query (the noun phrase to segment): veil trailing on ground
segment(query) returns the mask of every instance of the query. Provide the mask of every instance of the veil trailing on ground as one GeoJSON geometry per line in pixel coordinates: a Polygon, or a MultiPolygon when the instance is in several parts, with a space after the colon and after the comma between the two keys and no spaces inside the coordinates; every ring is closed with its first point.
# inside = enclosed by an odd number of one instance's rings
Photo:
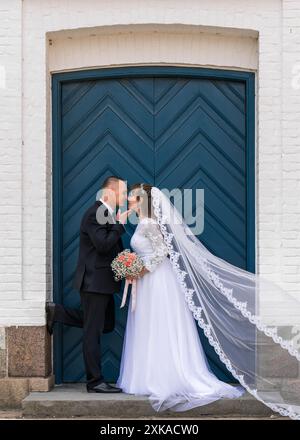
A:
{"type": "Polygon", "coordinates": [[[183,291],[190,310],[222,362],[243,387],[260,401],[281,415],[300,420],[300,291],[299,300],[276,284],[261,276],[235,266],[211,253],[192,232],[179,212],[164,193],[154,186],[151,191],[154,214],[169,250],[170,260],[183,291]]]}

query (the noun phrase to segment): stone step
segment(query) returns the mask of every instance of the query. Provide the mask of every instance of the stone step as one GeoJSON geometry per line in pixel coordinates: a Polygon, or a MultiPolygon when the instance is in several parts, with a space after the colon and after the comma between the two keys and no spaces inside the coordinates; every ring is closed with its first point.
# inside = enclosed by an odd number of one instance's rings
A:
{"type": "Polygon", "coordinates": [[[279,416],[248,393],[245,393],[240,399],[222,399],[207,405],[202,406],[183,412],[166,411],[157,413],[151,406],[148,400],[147,396],[137,396],[125,393],[105,394],[87,393],[84,384],[65,384],[61,385],[57,385],[49,392],[32,392],[22,401],[23,417],[43,418],[102,417],[119,419],[124,418],[138,418],[158,416],[164,418],[199,418],[212,416],[225,418],[240,417],[262,417],[279,416]]]}

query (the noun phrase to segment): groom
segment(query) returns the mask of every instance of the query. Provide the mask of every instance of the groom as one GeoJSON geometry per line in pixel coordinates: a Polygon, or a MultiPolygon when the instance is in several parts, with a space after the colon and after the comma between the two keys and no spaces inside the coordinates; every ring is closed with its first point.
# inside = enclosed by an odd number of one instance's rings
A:
{"type": "Polygon", "coordinates": [[[113,277],[113,273],[110,264],[115,257],[123,248],[121,237],[125,230],[124,225],[130,211],[115,215],[115,208],[124,205],[127,198],[127,189],[125,181],[115,176],[110,176],[103,183],[101,187],[101,197],[84,213],[80,227],[80,242],[78,262],[72,286],[80,292],[82,310],[78,309],[67,308],[59,304],[47,303],[46,307],[48,332],[52,335],[54,322],[61,322],[70,326],[83,327],[83,352],[87,381],[87,391],[99,393],[112,392],[121,392],[122,390],[105,382],[102,374],[100,353],[101,347],[101,334],[114,330],[115,319],[114,300],[113,294],[119,291],[121,287],[121,282],[116,282],[113,277]]]}

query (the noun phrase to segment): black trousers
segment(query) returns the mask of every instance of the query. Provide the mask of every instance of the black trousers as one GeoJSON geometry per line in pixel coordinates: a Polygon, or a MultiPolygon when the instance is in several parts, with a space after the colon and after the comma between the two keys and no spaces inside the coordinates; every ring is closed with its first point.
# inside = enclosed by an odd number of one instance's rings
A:
{"type": "Polygon", "coordinates": [[[111,294],[99,293],[85,291],[81,291],[80,293],[82,309],[67,308],[60,304],[56,304],[55,308],[54,321],[68,325],[83,328],[83,354],[85,366],[87,382],[87,388],[92,387],[98,384],[104,380],[101,367],[101,336],[104,327],[105,313],[111,294]]]}

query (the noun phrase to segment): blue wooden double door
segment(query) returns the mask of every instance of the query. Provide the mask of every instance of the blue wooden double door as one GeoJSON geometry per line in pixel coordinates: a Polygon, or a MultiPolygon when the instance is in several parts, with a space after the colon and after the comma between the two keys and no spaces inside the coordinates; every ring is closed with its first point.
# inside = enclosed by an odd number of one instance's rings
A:
{"type": "MultiPolygon", "coordinates": [[[[238,266],[254,271],[254,183],[253,74],[245,72],[235,72],[169,67],[132,68],[96,70],[53,75],[53,243],[54,300],[70,307],[80,307],[80,294],[71,288],[78,254],[80,221],[84,212],[94,201],[101,182],[107,175],[120,175],[130,184],[137,182],[147,182],[162,188],[204,188],[204,229],[199,238],[210,251],[238,266]]],[[[82,329],[58,325],[55,329],[54,350],[56,382],[76,382],[85,380],[84,364],[82,354],[82,329]]],[[[120,309],[121,293],[115,293],[116,324],[114,332],[103,335],[101,348],[103,374],[107,380],[114,382],[118,376],[128,307],[120,309]]],[[[212,369],[219,378],[228,382],[235,381],[207,341],[202,331],[198,327],[200,337],[212,369]]],[[[130,235],[125,236],[125,245],[129,244],[130,235]]]]}

